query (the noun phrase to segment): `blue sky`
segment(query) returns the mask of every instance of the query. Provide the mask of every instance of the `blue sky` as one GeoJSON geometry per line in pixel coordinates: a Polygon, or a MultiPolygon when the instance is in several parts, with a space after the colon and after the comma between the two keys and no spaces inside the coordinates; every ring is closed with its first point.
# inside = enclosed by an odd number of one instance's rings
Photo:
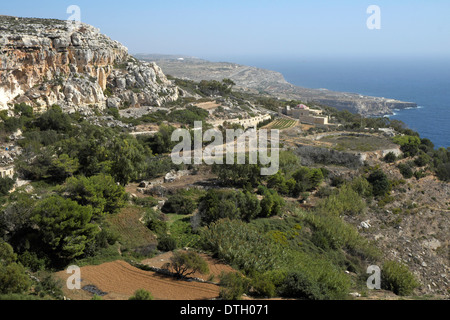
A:
{"type": "Polygon", "coordinates": [[[351,0],[338,1],[334,0],[271,0],[191,0],[141,1],[137,0],[119,1],[52,0],[44,1],[11,1],[7,3],[3,0],[0,9],[0,14],[31,17],[67,19],[69,15],[65,12],[68,6],[74,4],[80,6],[82,21],[100,28],[102,32],[126,45],[131,53],[148,53],[181,54],[215,59],[234,56],[287,57],[327,57],[334,56],[357,57],[435,57],[439,56],[450,57],[450,1],[446,0],[351,0]],[[381,10],[381,30],[369,30],[365,24],[370,15],[365,12],[369,5],[378,5],[381,10]]]}

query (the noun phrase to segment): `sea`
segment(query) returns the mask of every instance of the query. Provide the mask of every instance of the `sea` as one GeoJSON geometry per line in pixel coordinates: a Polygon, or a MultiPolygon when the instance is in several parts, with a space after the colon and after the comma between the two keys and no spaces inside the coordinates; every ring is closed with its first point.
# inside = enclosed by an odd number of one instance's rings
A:
{"type": "Polygon", "coordinates": [[[450,58],[330,58],[310,58],[224,57],[220,60],[267,69],[282,73],[287,81],[295,85],[307,88],[320,89],[355,93],[372,96],[389,98],[416,103],[418,108],[398,110],[394,110],[394,115],[389,115],[391,119],[401,120],[411,129],[418,132],[422,138],[428,138],[434,143],[436,148],[445,147],[450,147],[450,58]]]}

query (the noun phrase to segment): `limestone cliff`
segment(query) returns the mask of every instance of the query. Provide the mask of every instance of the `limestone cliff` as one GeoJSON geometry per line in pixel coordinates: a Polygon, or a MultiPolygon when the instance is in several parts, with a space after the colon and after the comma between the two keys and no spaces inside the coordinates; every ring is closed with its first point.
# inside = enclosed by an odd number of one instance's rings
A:
{"type": "Polygon", "coordinates": [[[156,64],[141,62],[130,56],[126,47],[102,34],[98,29],[86,24],[81,24],[77,27],[72,27],[65,21],[49,19],[20,18],[4,16],[0,16],[0,110],[9,109],[13,104],[24,102],[38,109],[43,110],[56,103],[68,112],[79,111],[90,113],[93,107],[99,108],[129,106],[134,107],[159,105],[178,99],[179,89],[169,81],[156,64]]]}

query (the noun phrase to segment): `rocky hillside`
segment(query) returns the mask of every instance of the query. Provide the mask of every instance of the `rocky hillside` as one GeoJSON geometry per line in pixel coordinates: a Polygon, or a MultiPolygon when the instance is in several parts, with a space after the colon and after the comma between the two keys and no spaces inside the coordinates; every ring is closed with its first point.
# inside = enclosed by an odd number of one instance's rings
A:
{"type": "Polygon", "coordinates": [[[39,110],[43,110],[56,103],[68,112],[79,111],[87,114],[94,107],[101,109],[108,107],[157,106],[177,99],[180,92],[166,77],[156,64],[141,62],[130,56],[126,47],[102,34],[98,29],[82,23],[76,29],[68,25],[66,21],[47,19],[19,18],[0,15],[0,110],[9,109],[13,104],[25,102],[39,110]]]}
{"type": "Polygon", "coordinates": [[[289,83],[284,79],[283,75],[277,72],[253,67],[224,62],[211,62],[197,58],[187,57],[181,57],[162,55],[154,55],[138,54],[136,57],[143,60],[156,62],[163,70],[165,74],[169,74],[175,77],[188,79],[196,81],[205,80],[221,80],[225,78],[231,78],[241,89],[255,93],[262,93],[288,100],[293,99],[301,100],[307,103],[315,103],[334,107],[340,110],[345,109],[355,113],[359,113],[365,115],[381,115],[392,114],[394,109],[412,108],[417,107],[417,103],[399,101],[397,100],[378,97],[364,96],[354,93],[348,93],[331,91],[323,89],[309,89],[296,86],[289,83]]]}

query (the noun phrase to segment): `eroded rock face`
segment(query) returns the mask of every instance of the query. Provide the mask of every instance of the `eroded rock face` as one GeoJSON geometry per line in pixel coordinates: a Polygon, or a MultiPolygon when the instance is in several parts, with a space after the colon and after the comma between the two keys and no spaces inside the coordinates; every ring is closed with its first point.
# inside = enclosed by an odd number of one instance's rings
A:
{"type": "Polygon", "coordinates": [[[64,21],[56,20],[20,18],[0,16],[0,110],[8,109],[12,104],[24,102],[42,111],[54,104],[58,104],[66,111],[85,111],[96,107],[102,109],[110,105],[118,107],[123,106],[159,105],[168,101],[175,101],[178,97],[178,89],[167,79],[158,66],[150,63],[142,63],[130,56],[126,47],[102,34],[94,27],[84,24],[76,28],[70,27],[64,21]],[[107,104],[108,98],[113,100],[107,104]]]}

